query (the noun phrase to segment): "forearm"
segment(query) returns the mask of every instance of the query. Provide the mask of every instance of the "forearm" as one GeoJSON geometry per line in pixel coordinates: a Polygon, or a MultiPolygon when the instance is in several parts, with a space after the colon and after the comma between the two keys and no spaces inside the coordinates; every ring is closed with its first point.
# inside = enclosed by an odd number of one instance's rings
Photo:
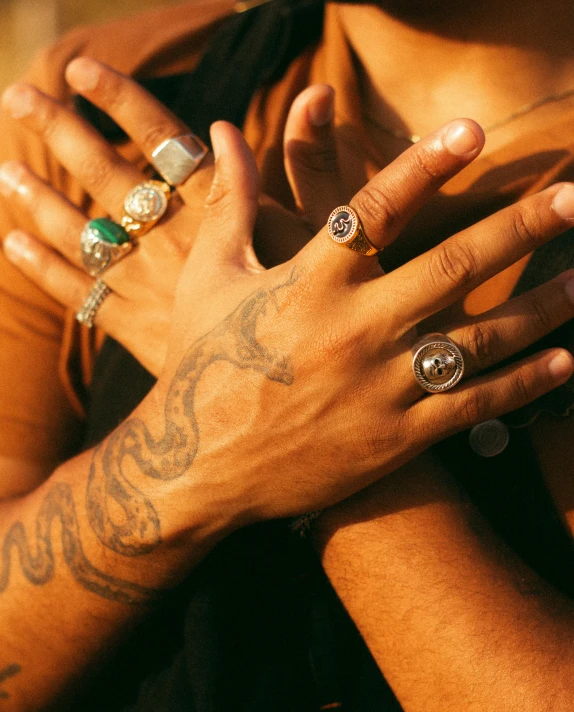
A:
{"type": "MultiPolygon", "coordinates": [[[[207,553],[217,539],[219,522],[211,514],[209,524],[202,512],[203,499],[188,477],[170,477],[169,463],[165,461],[165,479],[152,479],[143,464],[142,452],[122,453],[112,447],[114,434],[95,451],[87,452],[58,468],[46,483],[28,496],[0,503],[0,694],[5,710],[42,710],[94,665],[122,634],[162,598],[162,591],[174,586],[207,553]]],[[[145,404],[129,421],[141,423],[148,414],[145,404]]],[[[129,448],[133,432],[123,433],[123,448],[129,448]]]]}
{"type": "Polygon", "coordinates": [[[464,499],[445,473],[414,467],[395,474],[326,515],[318,524],[325,570],[406,712],[490,711],[505,712],[564,712],[571,709],[574,629],[572,605],[548,587],[497,542],[472,506],[464,499]]]}

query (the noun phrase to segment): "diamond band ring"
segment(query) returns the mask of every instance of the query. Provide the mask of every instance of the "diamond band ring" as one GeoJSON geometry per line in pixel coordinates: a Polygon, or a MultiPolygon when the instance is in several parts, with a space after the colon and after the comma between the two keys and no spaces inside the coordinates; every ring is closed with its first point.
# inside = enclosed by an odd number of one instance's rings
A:
{"type": "Polygon", "coordinates": [[[99,278],[95,283],[85,300],[79,311],[77,312],[76,317],[77,321],[89,328],[93,328],[94,320],[98,310],[104,301],[111,292],[111,289],[99,278]]]}

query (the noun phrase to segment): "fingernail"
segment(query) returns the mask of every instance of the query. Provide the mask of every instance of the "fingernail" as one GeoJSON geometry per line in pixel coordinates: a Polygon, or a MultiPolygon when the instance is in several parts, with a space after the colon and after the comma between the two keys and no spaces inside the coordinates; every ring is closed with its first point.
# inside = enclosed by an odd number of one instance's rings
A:
{"type": "Polygon", "coordinates": [[[210,135],[214,157],[217,162],[220,154],[221,147],[221,143],[218,132],[218,128],[216,124],[212,124],[210,128],[210,135]]]}
{"type": "Polygon", "coordinates": [[[17,263],[23,261],[30,262],[34,262],[36,258],[36,254],[31,248],[32,244],[25,233],[16,230],[9,233],[6,237],[3,244],[3,248],[7,258],[12,262],[17,263]]]}
{"type": "Polygon", "coordinates": [[[8,162],[0,166],[0,191],[3,195],[7,196],[11,195],[15,190],[22,194],[25,193],[24,186],[22,186],[21,182],[24,171],[21,165],[15,162],[8,162]]]}
{"type": "Polygon", "coordinates": [[[555,212],[564,220],[572,220],[574,217],[574,185],[570,184],[566,184],[560,189],[554,197],[552,205],[555,212]]]}
{"type": "Polygon", "coordinates": [[[13,118],[21,118],[28,115],[33,111],[34,97],[34,91],[29,87],[22,85],[12,85],[6,89],[2,96],[2,106],[10,113],[13,118]]]}
{"type": "Polygon", "coordinates": [[[80,91],[91,91],[95,89],[99,81],[101,74],[101,68],[94,62],[87,58],[79,58],[72,61],[68,66],[66,72],[66,77],[68,81],[76,89],[80,91]]]}
{"type": "Polygon", "coordinates": [[[332,92],[329,92],[319,97],[308,106],[308,117],[310,124],[318,128],[324,127],[332,122],[334,117],[334,96],[332,92]]]}
{"type": "Polygon", "coordinates": [[[465,124],[457,123],[449,128],[444,139],[444,144],[451,153],[457,156],[463,156],[476,150],[478,146],[478,140],[474,132],[465,124]]]}
{"type": "Polygon", "coordinates": [[[548,365],[548,368],[552,376],[557,380],[564,380],[570,376],[574,368],[574,359],[568,352],[562,351],[551,359],[548,365]]]}

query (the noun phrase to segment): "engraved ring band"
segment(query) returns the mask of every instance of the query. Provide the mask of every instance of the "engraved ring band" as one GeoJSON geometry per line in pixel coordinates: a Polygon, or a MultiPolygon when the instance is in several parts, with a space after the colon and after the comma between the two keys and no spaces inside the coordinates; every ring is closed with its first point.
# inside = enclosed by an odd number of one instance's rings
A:
{"type": "Polygon", "coordinates": [[[101,279],[97,279],[80,309],[76,314],[77,321],[89,328],[93,327],[95,318],[98,310],[102,304],[112,291],[101,279]]]}
{"type": "Polygon", "coordinates": [[[330,215],[327,222],[327,228],[329,236],[333,241],[365,256],[371,256],[377,254],[381,250],[371,243],[366,234],[359,216],[355,209],[348,205],[344,205],[336,208],[330,215]]]}
{"type": "Polygon", "coordinates": [[[412,366],[414,375],[419,385],[426,391],[432,393],[443,392],[449,390],[458,384],[464,373],[464,360],[461,352],[449,337],[441,333],[431,333],[424,336],[414,344],[412,349],[413,357],[412,366]]]}

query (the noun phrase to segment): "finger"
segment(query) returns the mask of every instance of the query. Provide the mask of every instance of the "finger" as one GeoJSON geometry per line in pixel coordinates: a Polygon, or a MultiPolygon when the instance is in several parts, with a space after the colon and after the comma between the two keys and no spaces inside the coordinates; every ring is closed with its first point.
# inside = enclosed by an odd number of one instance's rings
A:
{"type": "MultiPolygon", "coordinates": [[[[505,209],[452,237],[386,276],[385,287],[404,295],[400,317],[405,331],[419,322],[464,297],[468,292],[569,228],[574,224],[574,184],[565,183],[555,185],[510,207],[505,209]]],[[[365,299],[381,300],[381,285],[376,282],[365,286],[365,299]]]]}
{"type": "MultiPolygon", "coordinates": [[[[153,151],[166,139],[190,133],[190,129],[154,97],[135,81],[90,58],[82,57],[72,60],[66,70],[66,78],[70,86],[111,117],[127,134],[142,151],[151,164],[153,151]]],[[[186,202],[195,192],[204,189],[207,194],[210,172],[205,170],[212,162],[206,157],[188,181],[178,187],[178,191],[186,202]]]]}
{"type": "Polygon", "coordinates": [[[240,131],[231,124],[223,121],[218,121],[211,126],[211,136],[215,158],[215,170],[211,187],[206,203],[203,220],[196,241],[192,250],[192,259],[197,260],[204,266],[214,262],[218,266],[225,264],[233,265],[243,270],[248,269],[259,271],[263,269],[255,255],[252,244],[253,231],[258,208],[259,188],[259,176],[254,157],[240,131]]]}
{"type": "MultiPolygon", "coordinates": [[[[61,304],[76,312],[80,310],[94,284],[94,279],[74,267],[55,252],[30,235],[19,230],[7,234],[3,244],[4,252],[7,258],[44,291],[61,304]]],[[[104,329],[111,323],[118,324],[118,315],[123,312],[121,305],[122,300],[112,292],[106,298],[98,310],[95,322],[104,329]]]]}
{"type": "Polygon", "coordinates": [[[18,202],[29,214],[35,230],[42,239],[76,265],[81,267],[80,236],[86,221],[85,216],[59,193],[54,190],[27,168],[24,164],[14,161],[9,161],[0,166],[0,189],[3,194],[18,202]]]}
{"type": "MultiPolygon", "coordinates": [[[[361,218],[366,235],[374,246],[381,249],[393,242],[407,223],[421,206],[448,180],[457,173],[478,155],[484,144],[484,135],[477,123],[467,119],[460,119],[450,123],[423,139],[403,153],[356,194],[350,202],[361,218]]],[[[333,275],[339,282],[341,278],[353,281],[362,278],[368,273],[372,273],[374,257],[368,258],[330,240],[324,228],[303,252],[317,265],[327,263],[331,267],[326,276],[333,275]]]]}
{"type": "Polygon", "coordinates": [[[325,223],[333,208],[345,202],[346,198],[340,174],[335,140],[332,123],[334,115],[334,91],[329,85],[313,85],[304,90],[295,100],[290,110],[286,123],[284,139],[285,169],[297,206],[310,226],[317,232],[325,223]]]}
{"type": "Polygon", "coordinates": [[[117,153],[93,127],[68,108],[29,85],[17,84],[7,88],[2,97],[2,106],[25,126],[39,135],[63,167],[72,174],[95,200],[116,219],[120,219],[123,213],[123,201],[128,192],[144,178],[141,172],[117,153]]]}
{"type": "Polygon", "coordinates": [[[522,407],[567,381],[574,371],[574,358],[567,351],[560,349],[553,349],[541,353],[486,376],[470,380],[465,384],[445,393],[437,394],[424,398],[411,407],[409,412],[426,432],[422,433],[430,441],[437,441],[455,433],[522,407]]]}
{"type": "Polygon", "coordinates": [[[551,281],[531,291],[493,309],[473,319],[470,323],[447,332],[449,337],[458,345],[464,355],[465,365],[465,376],[475,374],[498,363],[530,346],[574,317],[574,270],[570,270],[551,281]]]}

